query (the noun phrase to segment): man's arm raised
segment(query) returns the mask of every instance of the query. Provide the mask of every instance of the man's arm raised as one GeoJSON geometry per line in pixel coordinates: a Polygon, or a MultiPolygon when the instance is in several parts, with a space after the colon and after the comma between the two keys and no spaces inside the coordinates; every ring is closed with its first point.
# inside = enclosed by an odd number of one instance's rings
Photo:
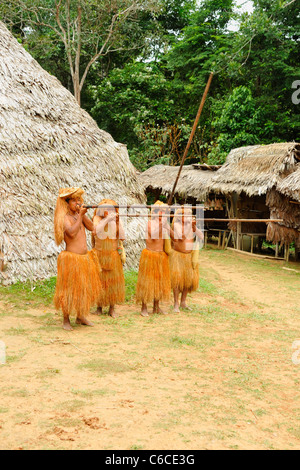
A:
{"type": "Polygon", "coordinates": [[[78,217],[75,223],[76,224],[71,224],[71,222],[68,217],[68,215],[65,216],[64,228],[65,232],[66,235],[71,238],[75,238],[77,235],[80,229],[83,222],[83,218],[88,209],[82,208],[81,208],[78,214],[78,217]]]}
{"type": "Polygon", "coordinates": [[[196,220],[193,220],[192,227],[193,231],[200,240],[204,240],[204,236],[202,231],[197,228],[196,220]]]}
{"type": "Polygon", "coordinates": [[[84,215],[82,219],[82,221],[86,229],[92,232],[93,232],[94,228],[94,225],[92,221],[85,215],[84,215]]]}

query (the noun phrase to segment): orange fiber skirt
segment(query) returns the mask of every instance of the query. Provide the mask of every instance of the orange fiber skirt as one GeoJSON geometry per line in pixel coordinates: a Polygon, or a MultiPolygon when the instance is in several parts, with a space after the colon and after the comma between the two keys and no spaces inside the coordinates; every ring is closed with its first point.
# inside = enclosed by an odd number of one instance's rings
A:
{"type": "Polygon", "coordinates": [[[58,271],[55,295],[54,298],[54,304],[57,310],[62,310],[64,315],[76,315],[79,319],[85,317],[89,314],[91,307],[95,305],[101,293],[102,288],[99,273],[100,267],[97,259],[93,253],[89,252],[85,255],[80,255],[66,251],[62,251],[58,257],[57,263],[58,271]]]}
{"type": "Polygon", "coordinates": [[[103,289],[97,301],[98,308],[99,307],[122,304],[125,300],[125,281],[122,262],[119,254],[117,250],[100,250],[94,249],[92,250],[97,258],[102,269],[100,273],[101,284],[103,289]]]}
{"type": "Polygon", "coordinates": [[[168,256],[165,252],[156,252],[145,249],[142,253],[140,261],[138,278],[136,296],[137,303],[144,303],[146,304],[154,301],[168,301],[170,298],[171,285],[170,280],[170,272],[168,256]]]}
{"type": "Polygon", "coordinates": [[[192,263],[192,253],[187,254],[172,250],[169,256],[170,267],[171,281],[172,290],[177,289],[181,292],[184,290],[188,290],[189,293],[198,289],[199,285],[199,267],[194,269],[192,263]]]}

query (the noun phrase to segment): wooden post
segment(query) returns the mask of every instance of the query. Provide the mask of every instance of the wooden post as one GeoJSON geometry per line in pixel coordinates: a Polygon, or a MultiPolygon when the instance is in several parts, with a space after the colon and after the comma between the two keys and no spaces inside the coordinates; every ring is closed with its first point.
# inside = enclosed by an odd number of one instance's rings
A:
{"type": "Polygon", "coordinates": [[[223,251],[225,249],[226,237],[226,229],[223,234],[222,249],[223,251]]]}
{"type": "Polygon", "coordinates": [[[290,252],[290,248],[289,244],[285,244],[285,259],[288,264],[289,261],[290,252]]]}
{"type": "Polygon", "coordinates": [[[295,261],[298,261],[299,259],[299,249],[297,244],[295,241],[295,261]]]}
{"type": "MultiPolygon", "coordinates": [[[[230,238],[233,237],[233,233],[232,230],[231,230],[227,239],[225,248],[227,249],[229,244],[230,238]]],[[[234,243],[234,240],[233,241],[234,243]]]]}
{"type": "Polygon", "coordinates": [[[241,222],[237,222],[237,250],[240,250],[241,244],[241,222]]]}
{"type": "Polygon", "coordinates": [[[195,120],[189,140],[182,159],[181,163],[176,180],[175,181],[171,194],[168,200],[168,205],[172,204],[173,199],[177,185],[179,179],[182,171],[183,166],[189,151],[191,145],[198,125],[202,112],[206,99],[214,74],[215,73],[211,72],[203,95],[197,115],[195,120]]]}
{"type": "Polygon", "coordinates": [[[278,258],[279,256],[279,243],[277,242],[276,244],[275,257],[278,258]]]}
{"type": "Polygon", "coordinates": [[[222,248],[221,247],[221,242],[222,232],[220,229],[219,233],[218,242],[218,249],[222,248]]]}

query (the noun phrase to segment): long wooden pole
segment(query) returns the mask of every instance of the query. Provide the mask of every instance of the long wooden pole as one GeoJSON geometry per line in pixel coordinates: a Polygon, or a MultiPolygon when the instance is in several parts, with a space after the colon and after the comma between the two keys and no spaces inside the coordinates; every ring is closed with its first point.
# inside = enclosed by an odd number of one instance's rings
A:
{"type": "MultiPolygon", "coordinates": [[[[104,208],[110,208],[125,209],[129,210],[130,209],[149,209],[158,208],[159,210],[159,206],[149,205],[115,205],[113,206],[108,204],[104,204],[102,205],[83,205],[82,207],[89,209],[104,208]]],[[[191,209],[200,209],[204,210],[206,209],[202,209],[201,205],[197,206],[195,206],[185,205],[186,208],[191,209]]],[[[174,205],[171,209],[175,210],[181,208],[181,205],[174,205]]]]}
{"type": "Polygon", "coordinates": [[[173,187],[172,192],[168,200],[168,205],[171,205],[172,203],[175,192],[181,173],[192,142],[199,122],[203,109],[209,89],[213,78],[214,73],[212,72],[211,72],[202,98],[196,118],[194,123],[190,137],[183,156],[179,170],[178,174],[173,187]]]}
{"type": "MultiPolygon", "coordinates": [[[[254,223],[272,223],[270,222],[283,223],[283,219],[226,219],[210,218],[204,219],[206,218],[198,218],[195,220],[200,221],[202,221],[206,223],[215,222],[234,222],[247,223],[245,222],[254,223]]],[[[173,218],[186,217],[186,215],[179,215],[175,216],[174,214],[169,215],[161,214],[131,214],[125,215],[127,214],[122,214],[118,216],[124,218],[153,218],[157,217],[162,218],[173,218]]]]}

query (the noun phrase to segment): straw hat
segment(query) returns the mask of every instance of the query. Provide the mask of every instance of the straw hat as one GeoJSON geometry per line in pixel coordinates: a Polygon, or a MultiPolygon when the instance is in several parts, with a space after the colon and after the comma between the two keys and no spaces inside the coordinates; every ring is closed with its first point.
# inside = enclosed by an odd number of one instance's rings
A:
{"type": "Polygon", "coordinates": [[[193,214],[192,209],[183,205],[176,210],[174,216],[172,223],[172,227],[174,227],[174,224],[177,222],[183,223],[181,222],[185,219],[182,218],[185,216],[193,216],[193,214]]]}
{"type": "Polygon", "coordinates": [[[63,199],[80,197],[84,194],[84,190],[78,187],[70,187],[72,188],[68,188],[60,189],[59,194],[59,198],[63,199]]]}
{"type": "Polygon", "coordinates": [[[151,212],[151,213],[155,213],[159,211],[158,208],[158,207],[165,208],[169,208],[168,204],[165,203],[159,200],[158,199],[152,207],[151,212]]]}
{"type": "MultiPolygon", "coordinates": [[[[111,199],[103,199],[98,205],[98,206],[105,205],[114,207],[114,206],[118,206],[118,203],[111,199]]],[[[94,216],[97,216],[104,217],[104,213],[106,209],[107,212],[107,208],[102,208],[102,209],[98,207],[99,208],[96,208],[94,212],[94,216]]],[[[118,207],[115,207],[117,213],[118,215],[119,211],[118,207]]]]}

